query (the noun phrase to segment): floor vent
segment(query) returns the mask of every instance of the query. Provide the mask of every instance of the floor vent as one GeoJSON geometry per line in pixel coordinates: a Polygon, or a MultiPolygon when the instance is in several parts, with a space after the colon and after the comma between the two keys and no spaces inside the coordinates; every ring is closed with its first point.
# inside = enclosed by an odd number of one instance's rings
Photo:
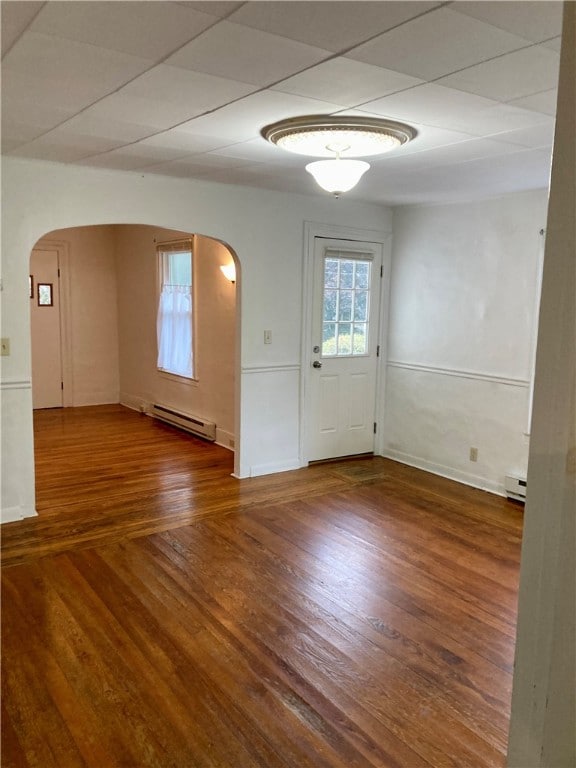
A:
{"type": "Polygon", "coordinates": [[[526,479],[520,477],[507,475],[505,478],[505,489],[507,497],[522,502],[526,502],[526,490],[527,486],[526,479]]]}
{"type": "Polygon", "coordinates": [[[195,435],[214,442],[216,436],[216,426],[214,422],[206,421],[191,415],[183,413],[159,404],[153,404],[150,413],[154,417],[171,425],[178,427],[195,435]]]}

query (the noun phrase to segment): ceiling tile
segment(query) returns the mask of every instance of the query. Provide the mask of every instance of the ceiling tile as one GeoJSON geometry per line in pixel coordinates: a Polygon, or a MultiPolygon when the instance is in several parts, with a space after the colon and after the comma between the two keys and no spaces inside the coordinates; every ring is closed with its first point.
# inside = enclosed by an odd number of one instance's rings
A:
{"type": "Polygon", "coordinates": [[[558,94],[556,88],[541,92],[510,101],[509,104],[518,107],[535,111],[552,116],[556,116],[557,98],[558,94]]]}
{"type": "Polygon", "coordinates": [[[500,157],[497,163],[490,157],[463,163],[409,172],[398,172],[385,175],[378,179],[367,174],[362,178],[366,180],[365,190],[359,189],[356,194],[346,193],[352,199],[369,199],[385,204],[421,204],[443,202],[459,202],[512,193],[519,191],[547,187],[550,164],[549,152],[541,150],[524,150],[500,157]]]}
{"type": "Polygon", "coordinates": [[[521,37],[497,29],[485,23],[443,7],[388,32],[348,53],[346,57],[394,70],[426,80],[432,80],[457,70],[525,46],[528,42],[521,37]]]}
{"type": "Polygon", "coordinates": [[[181,154],[203,152],[207,152],[214,149],[219,149],[230,146],[230,140],[223,140],[213,136],[203,135],[197,136],[190,132],[181,130],[177,128],[173,128],[159,133],[149,137],[145,142],[151,146],[162,147],[170,149],[178,150],[181,154]]]}
{"type": "MultiPolygon", "coordinates": [[[[410,125],[416,132],[416,137],[406,144],[386,154],[386,157],[415,153],[464,141],[471,140],[470,134],[453,130],[440,128],[424,124],[411,120],[410,125]]],[[[381,115],[360,110],[348,110],[343,114],[354,116],[362,116],[383,117],[381,115]]]]}
{"type": "Polygon", "coordinates": [[[363,106],[361,111],[367,110],[380,116],[460,131],[475,136],[487,136],[501,131],[530,126],[550,119],[544,115],[497,102],[475,95],[430,83],[416,87],[407,91],[380,99],[363,106]]]}
{"type": "Polygon", "coordinates": [[[392,157],[384,155],[380,158],[372,158],[373,167],[388,172],[392,170],[419,170],[457,163],[467,162],[478,159],[496,157],[513,152],[518,151],[517,147],[490,139],[470,139],[428,150],[405,154],[397,153],[392,157]]]}
{"type": "Polygon", "coordinates": [[[101,121],[109,119],[120,122],[128,118],[138,125],[145,127],[148,135],[170,128],[193,117],[194,106],[186,101],[180,102],[160,102],[156,100],[133,96],[123,93],[116,93],[100,101],[91,107],[91,114],[101,121]]]}
{"type": "Polygon", "coordinates": [[[90,150],[83,146],[78,146],[71,142],[63,144],[60,143],[52,144],[41,138],[26,145],[18,150],[18,156],[28,158],[55,162],[72,163],[76,162],[91,154],[90,150]]]}
{"type": "Polygon", "coordinates": [[[512,32],[534,42],[538,42],[561,34],[562,26],[562,3],[548,0],[540,1],[507,2],[487,0],[480,2],[456,2],[451,5],[451,10],[470,16],[504,30],[512,32]]]}
{"type": "Polygon", "coordinates": [[[2,145],[10,143],[11,147],[10,152],[11,152],[40,136],[60,121],[58,120],[53,121],[52,125],[40,125],[30,120],[20,121],[11,114],[8,116],[3,109],[1,131],[2,145]]]}
{"type": "Polygon", "coordinates": [[[561,48],[561,35],[556,37],[542,43],[542,47],[548,48],[557,52],[560,52],[561,48]]]}
{"type": "MultiPolygon", "coordinates": [[[[119,158],[132,159],[134,162],[134,168],[170,161],[184,156],[186,153],[180,150],[169,148],[150,145],[146,140],[134,144],[117,148],[112,151],[106,152],[107,156],[115,160],[119,158]]],[[[103,163],[106,159],[104,155],[99,155],[103,163]]]]}
{"type": "Polygon", "coordinates": [[[525,147],[536,148],[551,148],[553,143],[554,136],[555,122],[551,121],[547,123],[497,134],[492,137],[495,141],[502,142],[525,147]]]}
{"type": "Polygon", "coordinates": [[[381,116],[420,123],[449,129],[454,127],[454,120],[461,121],[464,116],[496,105],[496,102],[474,95],[433,84],[427,83],[406,91],[388,96],[363,105],[361,110],[373,112],[381,116]]]}
{"type": "Polygon", "coordinates": [[[439,81],[440,84],[501,101],[507,101],[557,87],[559,66],[559,57],[557,53],[540,45],[537,45],[505,55],[491,61],[485,62],[448,76],[439,81]]]}
{"type": "Polygon", "coordinates": [[[29,96],[29,89],[35,85],[37,93],[33,97],[61,105],[71,104],[80,108],[116,89],[150,67],[152,63],[146,59],[106,50],[87,44],[60,40],[50,36],[27,32],[14,46],[3,62],[3,87],[10,87],[10,80],[26,79],[26,88],[23,97],[29,96]]]}
{"type": "Polygon", "coordinates": [[[227,79],[162,64],[155,67],[134,80],[119,92],[123,95],[147,99],[161,103],[181,103],[184,109],[188,108],[191,114],[198,114],[206,110],[215,108],[246,95],[256,90],[254,85],[241,82],[235,79],[227,79]]]}
{"type": "Polygon", "coordinates": [[[341,103],[347,107],[352,107],[422,83],[420,79],[361,62],[339,57],[319,64],[274,86],[273,90],[291,94],[341,103]]]}
{"type": "Polygon", "coordinates": [[[274,83],[322,60],[331,54],[327,51],[276,35],[223,21],[181,49],[165,62],[170,65],[259,85],[264,85],[274,83]]]}
{"type": "Polygon", "coordinates": [[[82,149],[84,156],[112,150],[122,145],[122,142],[114,139],[74,132],[64,131],[60,127],[48,132],[32,143],[39,147],[63,147],[69,144],[79,151],[82,149]]]}
{"type": "Polygon", "coordinates": [[[1,44],[2,58],[6,54],[32,21],[44,4],[44,2],[14,2],[5,0],[1,4],[1,44]]]}
{"type": "Polygon", "coordinates": [[[223,157],[227,157],[239,159],[249,162],[249,161],[268,164],[281,162],[287,166],[298,161],[302,164],[304,157],[284,151],[260,137],[253,140],[231,144],[225,147],[218,149],[217,154],[223,157]]]}
{"type": "Polygon", "coordinates": [[[183,125],[179,126],[180,130],[190,131],[195,134],[215,136],[224,139],[229,139],[230,143],[250,140],[258,137],[263,127],[278,120],[308,114],[330,114],[342,109],[342,105],[329,103],[292,95],[284,94],[273,91],[262,91],[248,96],[215,112],[196,118],[183,125]]]}
{"type": "Polygon", "coordinates": [[[33,31],[55,36],[137,56],[145,54],[146,58],[156,61],[170,53],[216,22],[213,16],[170,2],[124,2],[120,0],[100,2],[96,1],[74,2],[56,0],[46,4],[32,25],[33,31]]]}
{"type": "Polygon", "coordinates": [[[187,1],[183,0],[177,4],[221,18],[225,17],[242,6],[244,2],[227,2],[223,0],[187,1]]]}
{"type": "Polygon", "coordinates": [[[2,102],[2,132],[7,137],[16,139],[20,137],[26,140],[30,140],[53,128],[70,117],[70,111],[53,104],[36,103],[32,101],[16,101],[3,97],[2,102]]]}
{"type": "Polygon", "coordinates": [[[57,128],[63,135],[67,133],[79,134],[113,140],[121,144],[133,142],[148,136],[156,130],[151,126],[129,121],[132,116],[128,114],[126,120],[114,119],[108,117],[99,117],[98,112],[98,105],[95,105],[74,116],[57,128]]]}
{"type": "Polygon", "coordinates": [[[338,2],[285,2],[281,0],[270,2],[248,2],[228,19],[230,21],[306,43],[310,45],[335,52],[346,50],[381,32],[392,28],[438,5],[438,2],[362,2],[360,13],[358,3],[343,0],[338,2]]]}
{"type": "Polygon", "coordinates": [[[253,90],[254,86],[234,81],[163,65],[159,65],[117,92],[103,99],[91,107],[91,113],[100,119],[124,120],[128,117],[135,123],[152,127],[150,133],[173,127],[207,111],[212,110],[237,99],[253,90]]]}

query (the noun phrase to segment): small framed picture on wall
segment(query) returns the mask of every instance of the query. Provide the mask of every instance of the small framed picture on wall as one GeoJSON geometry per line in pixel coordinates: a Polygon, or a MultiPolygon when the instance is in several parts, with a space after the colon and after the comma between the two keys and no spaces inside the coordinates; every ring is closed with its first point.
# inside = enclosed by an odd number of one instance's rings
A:
{"type": "Polygon", "coordinates": [[[38,306],[44,307],[49,306],[53,306],[53,283],[38,283],[37,287],[38,291],[38,306]]]}

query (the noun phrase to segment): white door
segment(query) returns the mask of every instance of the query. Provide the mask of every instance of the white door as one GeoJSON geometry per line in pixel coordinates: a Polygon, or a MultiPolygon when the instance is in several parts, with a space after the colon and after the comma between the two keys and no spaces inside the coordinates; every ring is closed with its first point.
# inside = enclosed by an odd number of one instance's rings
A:
{"type": "Polygon", "coordinates": [[[326,239],[318,236],[315,241],[313,291],[312,337],[310,341],[310,371],[306,413],[307,457],[310,461],[367,453],[374,451],[375,428],[376,384],[382,257],[382,244],[326,239]]]}
{"type": "Polygon", "coordinates": [[[32,387],[34,409],[63,407],[60,308],[59,269],[58,251],[54,249],[34,249],[30,261],[31,298],[32,387]]]}

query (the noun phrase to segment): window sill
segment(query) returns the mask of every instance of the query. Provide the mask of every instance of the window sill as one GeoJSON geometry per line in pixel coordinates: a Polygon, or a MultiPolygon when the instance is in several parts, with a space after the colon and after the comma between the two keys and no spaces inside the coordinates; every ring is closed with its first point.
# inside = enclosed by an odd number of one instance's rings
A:
{"type": "Polygon", "coordinates": [[[160,369],[157,369],[157,373],[162,377],[170,381],[182,384],[189,386],[198,386],[198,378],[191,378],[187,377],[160,369]]]}

